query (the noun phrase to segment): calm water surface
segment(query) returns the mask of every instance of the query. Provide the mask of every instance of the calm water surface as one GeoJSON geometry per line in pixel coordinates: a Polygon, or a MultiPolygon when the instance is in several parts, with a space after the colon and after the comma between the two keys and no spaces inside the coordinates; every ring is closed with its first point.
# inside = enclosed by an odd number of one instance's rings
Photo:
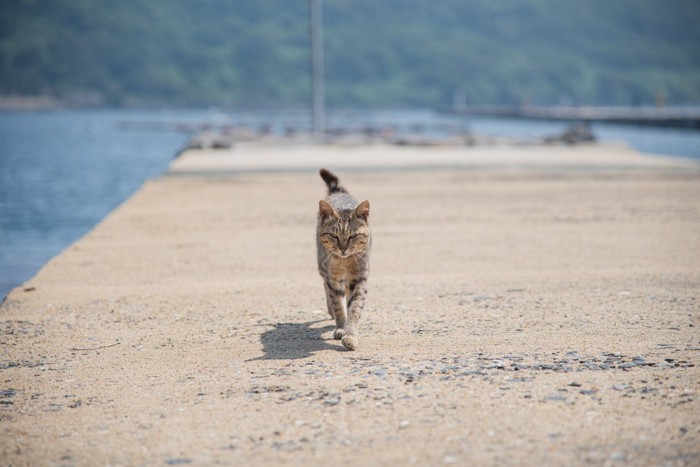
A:
{"type": "MultiPolygon", "coordinates": [[[[111,210],[130,195],[148,178],[161,174],[186,137],[181,134],[166,132],[121,132],[115,123],[122,118],[138,118],[146,116],[135,113],[105,111],[90,112],[0,113],[0,297],[4,297],[12,288],[32,277],[43,264],[85,233],[111,210]]],[[[146,117],[162,117],[151,114],[146,117]]]]}
{"type": "MultiPolygon", "coordinates": [[[[240,113],[227,115],[209,111],[140,111],[104,110],[100,111],[63,111],[26,113],[0,112],[0,300],[14,287],[31,278],[43,264],[87,232],[108,213],[135,191],[147,179],[162,174],[173,157],[184,144],[188,135],[174,131],[161,130],[123,129],[119,122],[140,122],[214,124],[244,122],[259,124],[271,121],[274,131],[282,131],[283,126],[302,124],[309,120],[306,114],[240,113]]],[[[422,122],[430,132],[430,125],[448,125],[484,134],[528,138],[558,134],[566,128],[566,124],[502,119],[465,119],[423,111],[402,111],[398,112],[340,112],[330,115],[331,125],[397,124],[407,128],[422,122]]],[[[601,139],[625,141],[644,152],[700,158],[700,132],[597,124],[593,130],[601,139]]]]}

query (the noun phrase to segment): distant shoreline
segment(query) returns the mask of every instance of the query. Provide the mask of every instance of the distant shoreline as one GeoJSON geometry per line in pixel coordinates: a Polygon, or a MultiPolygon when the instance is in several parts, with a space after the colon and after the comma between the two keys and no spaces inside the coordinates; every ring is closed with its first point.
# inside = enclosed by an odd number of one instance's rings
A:
{"type": "Polygon", "coordinates": [[[469,106],[441,109],[442,112],[458,115],[495,117],[570,122],[601,123],[614,123],[677,128],[700,129],[700,109],[696,106],[558,106],[535,106],[531,105],[517,106],[469,106]]]}
{"type": "Polygon", "coordinates": [[[0,96],[0,111],[25,111],[48,110],[57,109],[66,107],[65,104],[56,98],[51,96],[0,96]]]}

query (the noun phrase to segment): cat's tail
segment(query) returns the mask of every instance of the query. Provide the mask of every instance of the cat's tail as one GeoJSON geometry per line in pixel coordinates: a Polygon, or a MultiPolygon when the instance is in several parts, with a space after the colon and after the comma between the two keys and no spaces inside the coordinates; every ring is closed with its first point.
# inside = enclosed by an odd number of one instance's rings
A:
{"type": "Polygon", "coordinates": [[[339,179],[336,175],[324,168],[321,168],[319,172],[321,177],[327,185],[329,195],[340,192],[343,193],[347,193],[346,189],[339,185],[339,179]]]}

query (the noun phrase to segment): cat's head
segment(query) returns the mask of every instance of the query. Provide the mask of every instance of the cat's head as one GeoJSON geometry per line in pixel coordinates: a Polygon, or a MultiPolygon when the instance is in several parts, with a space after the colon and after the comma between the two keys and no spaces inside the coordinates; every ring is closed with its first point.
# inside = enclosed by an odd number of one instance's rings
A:
{"type": "Polygon", "coordinates": [[[369,211],[369,201],[364,201],[352,210],[341,210],[337,211],[328,203],[322,200],[319,203],[319,240],[325,249],[338,256],[345,258],[361,252],[368,248],[370,237],[370,231],[368,223],[369,211]]]}

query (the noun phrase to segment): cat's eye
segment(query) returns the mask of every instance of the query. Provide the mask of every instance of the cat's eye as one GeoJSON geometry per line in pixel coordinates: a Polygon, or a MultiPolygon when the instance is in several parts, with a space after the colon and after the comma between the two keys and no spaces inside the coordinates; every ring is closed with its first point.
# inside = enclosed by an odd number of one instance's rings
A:
{"type": "Polygon", "coordinates": [[[337,235],[330,233],[328,234],[326,235],[328,235],[333,239],[337,241],[338,239],[339,241],[339,237],[337,235]]]}
{"type": "Polygon", "coordinates": [[[350,235],[349,238],[351,240],[352,240],[358,237],[358,234],[352,234],[354,235],[350,235]]]}

